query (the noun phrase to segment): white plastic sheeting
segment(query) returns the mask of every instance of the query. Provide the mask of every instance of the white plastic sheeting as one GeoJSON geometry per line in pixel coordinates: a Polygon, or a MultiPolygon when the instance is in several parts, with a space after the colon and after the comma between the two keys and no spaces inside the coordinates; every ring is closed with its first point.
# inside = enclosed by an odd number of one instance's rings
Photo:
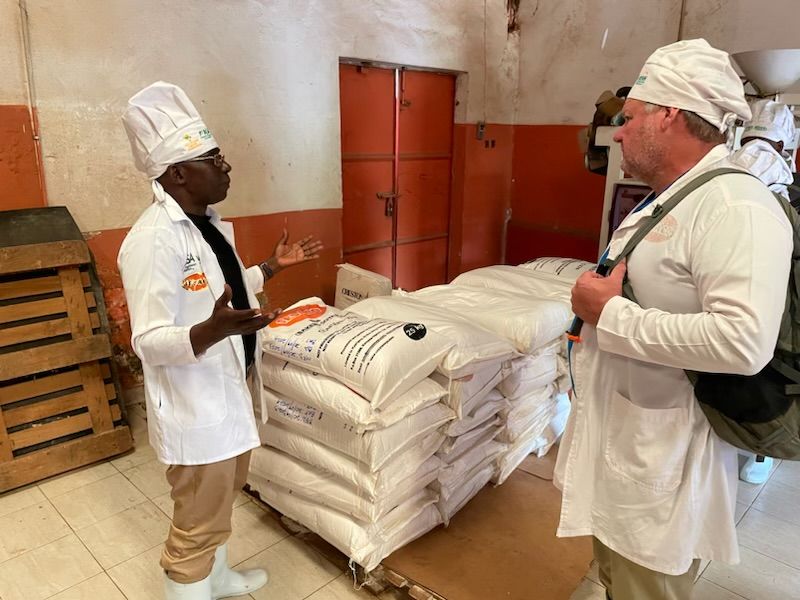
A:
{"type": "Polygon", "coordinates": [[[314,467],[281,451],[268,447],[261,447],[252,457],[252,468],[263,479],[281,486],[293,494],[299,495],[307,499],[338,510],[366,523],[375,523],[393,509],[421,491],[437,479],[442,462],[434,456],[430,457],[411,475],[399,480],[381,496],[376,498],[367,498],[352,486],[345,483],[335,475],[314,467]]]}
{"type": "Polygon", "coordinates": [[[509,368],[513,361],[501,361],[483,366],[474,373],[458,379],[452,379],[441,373],[434,373],[429,377],[449,391],[447,403],[455,411],[457,418],[461,418],[477,403],[482,401],[503,379],[508,373],[509,368]]]}
{"type": "Polygon", "coordinates": [[[412,475],[440,448],[445,438],[438,430],[428,434],[407,449],[403,453],[384,463],[378,472],[373,472],[365,464],[354,459],[321,443],[272,422],[268,422],[260,427],[262,442],[269,445],[320,469],[336,476],[356,489],[359,494],[374,500],[386,495],[400,482],[412,475]]]}
{"type": "Polygon", "coordinates": [[[355,427],[344,422],[331,414],[277,393],[271,390],[265,389],[263,395],[268,411],[269,418],[285,427],[312,439],[316,440],[365,464],[373,471],[377,471],[385,463],[402,452],[406,448],[416,443],[428,434],[454,418],[454,413],[450,408],[440,403],[427,407],[387,428],[358,433],[355,427]]]}
{"type": "Polygon", "coordinates": [[[347,311],[372,319],[400,319],[421,323],[452,344],[444,356],[438,370],[453,379],[461,378],[479,371],[487,365],[513,358],[517,354],[509,341],[471,323],[448,310],[417,301],[405,296],[395,295],[388,297],[369,298],[350,307],[347,311]]]}
{"type": "Polygon", "coordinates": [[[251,471],[249,483],[264,501],[282,513],[313,531],[369,571],[373,570],[388,555],[434,528],[442,522],[441,515],[435,504],[437,496],[427,488],[392,510],[375,523],[364,524],[339,511],[299,496],[276,484],[265,481],[256,471],[251,471]]]}
{"type": "Polygon", "coordinates": [[[461,274],[452,281],[451,285],[458,286],[481,287],[506,291],[539,299],[556,300],[570,305],[572,283],[566,282],[560,282],[538,276],[535,272],[522,266],[497,265],[481,268],[461,274]]]}
{"type": "Polygon", "coordinates": [[[263,351],[305,368],[337,379],[371,402],[374,406],[379,407],[397,398],[429,375],[449,352],[454,344],[418,322],[383,319],[366,319],[353,312],[343,312],[325,305],[319,298],[309,298],[297,303],[282,313],[263,330],[263,351]]]}
{"type": "Polygon", "coordinates": [[[484,287],[472,287],[464,285],[440,285],[422,289],[409,295],[411,298],[456,314],[511,342],[519,352],[527,354],[535,352],[542,346],[562,336],[567,329],[572,317],[569,305],[559,301],[538,298],[500,289],[488,289],[484,287]]]}
{"type": "Polygon", "coordinates": [[[262,358],[262,378],[270,388],[289,398],[300,401],[324,412],[328,412],[343,422],[353,426],[358,433],[368,430],[388,427],[416,412],[435,403],[447,395],[447,390],[428,377],[412,387],[406,392],[380,410],[374,410],[370,402],[343,384],[322,374],[313,372],[278,358],[264,354],[262,358]]]}

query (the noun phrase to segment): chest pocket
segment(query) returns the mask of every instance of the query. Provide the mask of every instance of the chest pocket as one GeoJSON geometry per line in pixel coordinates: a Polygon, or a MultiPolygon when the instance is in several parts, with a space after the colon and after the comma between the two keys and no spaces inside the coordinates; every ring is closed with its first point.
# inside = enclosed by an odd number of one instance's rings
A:
{"type": "Polygon", "coordinates": [[[688,409],[682,408],[651,409],[637,406],[616,391],[612,397],[606,413],[604,455],[605,462],[612,471],[640,487],[655,492],[672,492],[681,484],[691,437],[688,409]]]}

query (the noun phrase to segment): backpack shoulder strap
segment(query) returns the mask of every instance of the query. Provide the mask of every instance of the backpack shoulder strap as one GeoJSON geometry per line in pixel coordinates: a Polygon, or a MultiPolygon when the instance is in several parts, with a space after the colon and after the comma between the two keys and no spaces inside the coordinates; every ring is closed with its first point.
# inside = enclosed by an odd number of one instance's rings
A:
{"type": "Polygon", "coordinates": [[[643,238],[679,203],[687,196],[706,183],[719,175],[734,173],[752,176],[749,172],[729,167],[725,167],[703,173],[692,179],[666,201],[663,205],[659,204],[655,206],[651,216],[634,234],[627,243],[621,253],[613,259],[607,259],[604,263],[610,270],[629,255],[643,238]]]}

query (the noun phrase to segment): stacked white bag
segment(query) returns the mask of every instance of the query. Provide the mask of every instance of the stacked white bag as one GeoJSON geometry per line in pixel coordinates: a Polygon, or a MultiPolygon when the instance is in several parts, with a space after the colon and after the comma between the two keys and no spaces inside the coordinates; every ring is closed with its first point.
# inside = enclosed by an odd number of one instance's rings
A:
{"type": "Polygon", "coordinates": [[[428,486],[437,480],[443,464],[435,455],[445,439],[442,429],[455,415],[443,401],[448,391],[428,377],[451,349],[452,344],[420,323],[381,319],[368,319],[327,306],[318,298],[306,299],[289,308],[265,329],[262,374],[265,385],[262,413],[269,417],[260,427],[263,446],[254,450],[248,482],[268,504],[315,532],[370,571],[387,555],[443,521],[435,503],[438,497],[428,486]]]}
{"type": "Polygon", "coordinates": [[[432,378],[449,390],[449,402],[458,417],[444,428],[447,437],[437,455],[445,464],[432,488],[439,493],[438,506],[445,523],[489,481],[494,471],[494,464],[499,454],[508,448],[495,439],[502,429],[500,414],[509,407],[506,399],[494,388],[506,373],[510,363],[518,354],[508,340],[457,315],[455,311],[422,302],[399,292],[391,296],[370,298],[353,305],[346,310],[371,318],[392,318],[423,322],[425,326],[454,344],[443,358],[432,378]]]}
{"type": "Polygon", "coordinates": [[[571,288],[579,275],[595,266],[585,261],[556,258],[542,258],[517,267],[503,265],[483,268],[460,275],[450,285],[429,287],[410,294],[412,298],[449,310],[511,341],[523,356],[513,360],[505,376],[497,385],[497,389],[509,403],[501,412],[503,431],[497,439],[508,445],[497,461],[497,470],[492,480],[501,484],[529,454],[535,452],[541,456],[545,454],[563,431],[569,411],[569,379],[565,355],[564,334],[572,318],[569,301],[571,288]]]}

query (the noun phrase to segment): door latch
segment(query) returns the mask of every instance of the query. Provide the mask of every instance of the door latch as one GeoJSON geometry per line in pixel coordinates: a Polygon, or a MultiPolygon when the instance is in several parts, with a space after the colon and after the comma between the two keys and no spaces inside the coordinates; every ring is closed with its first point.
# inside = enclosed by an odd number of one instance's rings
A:
{"type": "Polygon", "coordinates": [[[385,202],[385,216],[389,217],[393,216],[394,212],[395,205],[395,201],[398,196],[398,194],[391,192],[379,192],[375,194],[377,198],[385,202]]]}

